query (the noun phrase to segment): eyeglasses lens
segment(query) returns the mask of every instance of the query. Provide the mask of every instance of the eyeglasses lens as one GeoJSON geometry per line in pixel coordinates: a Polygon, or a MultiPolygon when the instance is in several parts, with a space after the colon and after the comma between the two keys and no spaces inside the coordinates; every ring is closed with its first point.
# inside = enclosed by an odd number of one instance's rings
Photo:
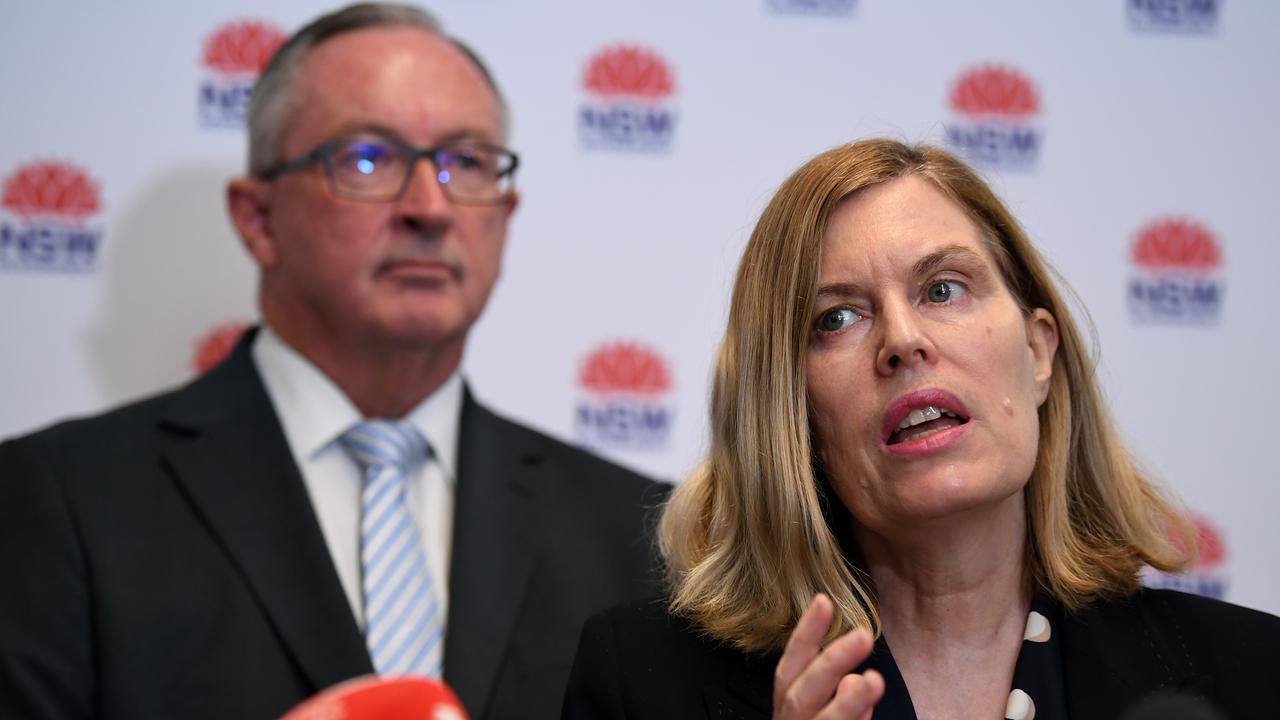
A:
{"type": "Polygon", "coordinates": [[[484,147],[462,145],[443,147],[425,155],[397,144],[359,139],[337,146],[330,155],[330,167],[335,193],[350,198],[372,200],[389,200],[395,198],[407,184],[414,165],[410,158],[433,160],[437,171],[437,179],[450,199],[463,202],[494,202],[510,191],[514,160],[508,153],[484,147]]]}
{"type": "Polygon", "coordinates": [[[332,156],[332,172],[335,188],[339,193],[358,198],[393,197],[399,190],[404,178],[407,161],[404,153],[394,146],[382,143],[365,141],[354,141],[337,147],[332,156]]]}

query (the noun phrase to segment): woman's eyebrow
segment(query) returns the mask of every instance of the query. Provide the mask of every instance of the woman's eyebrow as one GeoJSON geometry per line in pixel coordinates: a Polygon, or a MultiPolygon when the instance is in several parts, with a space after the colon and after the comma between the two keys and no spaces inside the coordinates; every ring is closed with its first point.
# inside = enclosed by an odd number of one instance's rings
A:
{"type": "Polygon", "coordinates": [[[817,293],[815,297],[819,299],[830,296],[845,297],[857,296],[861,294],[861,288],[857,284],[845,282],[838,282],[821,285],[818,289],[817,293]]]}
{"type": "MultiPolygon", "coordinates": [[[[958,262],[967,265],[980,265],[984,262],[982,256],[969,247],[957,244],[942,247],[917,260],[912,269],[913,277],[929,274],[940,266],[953,262],[958,262]]],[[[854,297],[862,294],[862,287],[855,283],[845,282],[834,282],[820,285],[815,297],[819,299],[827,297],[854,297]]]]}
{"type": "Polygon", "coordinates": [[[948,245],[928,254],[916,262],[913,268],[913,275],[919,276],[928,274],[949,261],[958,261],[968,264],[982,264],[982,257],[970,248],[962,245],[948,245]]]}

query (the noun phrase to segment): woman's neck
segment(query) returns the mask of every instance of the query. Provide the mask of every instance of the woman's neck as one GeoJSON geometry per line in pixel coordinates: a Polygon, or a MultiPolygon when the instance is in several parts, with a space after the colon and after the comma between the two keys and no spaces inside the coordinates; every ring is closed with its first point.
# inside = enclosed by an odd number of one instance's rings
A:
{"type": "Polygon", "coordinates": [[[1027,537],[1025,507],[1020,492],[993,507],[923,525],[912,522],[913,532],[888,535],[861,528],[855,530],[864,563],[873,580],[886,640],[909,688],[919,717],[1002,717],[1030,603],[1025,564],[1027,537]]]}

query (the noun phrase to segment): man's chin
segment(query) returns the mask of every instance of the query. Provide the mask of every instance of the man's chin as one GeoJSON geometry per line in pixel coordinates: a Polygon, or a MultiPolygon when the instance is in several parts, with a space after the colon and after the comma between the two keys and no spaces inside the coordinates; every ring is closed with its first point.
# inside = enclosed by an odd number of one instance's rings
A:
{"type": "Polygon", "coordinates": [[[378,330],[376,343],[385,347],[397,350],[429,352],[461,344],[465,339],[470,324],[461,319],[436,316],[399,318],[394,321],[383,324],[378,330]]]}

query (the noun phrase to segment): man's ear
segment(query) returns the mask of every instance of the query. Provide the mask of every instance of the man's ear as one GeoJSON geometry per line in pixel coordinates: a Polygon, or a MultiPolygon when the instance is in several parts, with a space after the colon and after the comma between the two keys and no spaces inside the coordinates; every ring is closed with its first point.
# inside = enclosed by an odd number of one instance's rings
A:
{"type": "Polygon", "coordinates": [[[513,213],[520,203],[521,197],[518,190],[512,189],[509,194],[508,198],[504,201],[507,218],[509,220],[511,214],[513,213]]]}
{"type": "Polygon", "coordinates": [[[498,221],[502,224],[505,244],[506,229],[508,228],[511,217],[520,203],[521,197],[518,190],[512,189],[498,206],[500,214],[498,221]]]}
{"type": "Polygon", "coordinates": [[[505,255],[505,247],[507,243],[510,218],[520,203],[520,196],[517,190],[513,189],[496,207],[496,213],[491,221],[500,225],[501,246],[500,251],[500,261],[505,255]]]}
{"type": "Polygon", "coordinates": [[[1059,342],[1058,326],[1054,317],[1047,309],[1037,308],[1027,316],[1027,338],[1034,366],[1034,377],[1038,399],[1037,405],[1042,404],[1047,397],[1053,370],[1053,362],[1059,342]]]}
{"type": "Polygon", "coordinates": [[[241,177],[230,181],[227,186],[226,198],[229,215],[246,249],[263,270],[274,266],[278,256],[275,240],[271,234],[269,221],[272,196],[272,186],[261,178],[241,177]]]}

